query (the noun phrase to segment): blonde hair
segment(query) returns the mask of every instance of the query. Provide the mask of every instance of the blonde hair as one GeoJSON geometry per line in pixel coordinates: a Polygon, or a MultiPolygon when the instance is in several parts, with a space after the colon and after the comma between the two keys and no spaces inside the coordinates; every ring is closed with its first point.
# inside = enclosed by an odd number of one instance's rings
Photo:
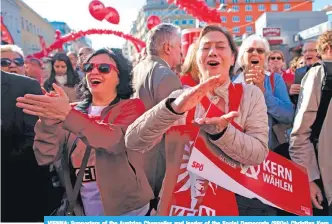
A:
{"type": "Polygon", "coordinates": [[[1,45],[0,47],[0,51],[1,53],[8,52],[13,52],[19,54],[23,59],[24,57],[24,55],[22,50],[19,46],[15,45],[1,45]]]}
{"type": "Polygon", "coordinates": [[[185,74],[190,73],[192,78],[197,81],[199,80],[199,70],[196,62],[197,44],[198,43],[194,43],[189,46],[184,62],[182,66],[182,74],[185,74]]]}
{"type": "Polygon", "coordinates": [[[298,65],[298,61],[300,57],[301,56],[297,56],[293,58],[289,63],[289,67],[292,72],[296,72],[294,71],[296,70],[298,65]]]}
{"type": "Polygon", "coordinates": [[[319,54],[320,55],[324,54],[325,51],[327,46],[332,46],[332,31],[327,31],[325,32],[321,35],[319,37],[317,43],[317,50],[319,54]]]}
{"type": "MultiPolygon", "coordinates": [[[[297,59],[296,64],[296,69],[303,67],[304,65],[301,66],[300,63],[302,59],[305,59],[303,58],[305,57],[301,56],[297,59]]],[[[306,63],[304,62],[303,62],[304,64],[306,63]]]]}

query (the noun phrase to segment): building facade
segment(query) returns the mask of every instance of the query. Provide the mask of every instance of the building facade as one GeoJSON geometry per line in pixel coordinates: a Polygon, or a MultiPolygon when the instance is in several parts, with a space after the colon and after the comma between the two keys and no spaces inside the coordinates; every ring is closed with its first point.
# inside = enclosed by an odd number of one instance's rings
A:
{"type": "Polygon", "coordinates": [[[21,31],[21,46],[23,50],[25,55],[33,54],[40,51],[41,49],[40,41],[39,36],[43,37],[47,45],[49,45],[54,42],[55,38],[55,31],[53,27],[48,23],[48,21],[43,18],[21,0],[15,0],[16,4],[20,7],[20,21],[18,26],[21,31]]]}
{"type": "Polygon", "coordinates": [[[227,6],[220,13],[221,23],[223,26],[233,33],[234,36],[240,37],[244,34],[255,33],[255,21],[262,15],[267,12],[287,12],[308,11],[312,11],[312,1],[304,0],[207,0],[210,6],[214,4],[218,8],[220,4],[224,4],[227,6]]]}
{"type": "MultiPolygon", "coordinates": [[[[244,35],[252,33],[255,33],[255,21],[262,15],[267,12],[285,12],[308,11],[312,11],[312,0],[234,0],[205,0],[209,7],[215,8],[219,8],[222,3],[223,5],[222,10],[220,10],[220,24],[230,31],[233,35],[235,39],[240,38],[244,35]]],[[[145,41],[147,36],[148,31],[146,27],[146,21],[149,16],[154,15],[159,16],[163,22],[168,22],[177,25],[183,29],[198,27],[201,23],[173,4],[169,5],[166,0],[146,0],[145,4],[139,12],[136,21],[132,24],[131,34],[145,41]]],[[[125,44],[128,45],[123,47],[127,49],[128,54],[135,55],[135,49],[128,43],[125,44]]]]}
{"type": "MultiPolygon", "coordinates": [[[[60,21],[53,21],[49,22],[55,30],[59,30],[61,33],[61,35],[64,35],[69,33],[73,30],[67,25],[67,23],[60,21]]],[[[73,51],[73,48],[72,43],[65,43],[63,46],[65,52],[69,51],[73,51]]]]}
{"type": "Polygon", "coordinates": [[[321,11],[312,11],[310,12],[269,12],[265,13],[257,20],[255,24],[256,34],[265,37],[269,42],[272,49],[278,49],[283,51],[286,56],[286,60],[288,60],[288,50],[298,45],[298,43],[294,37],[300,32],[307,29],[325,22],[327,21],[327,16],[325,12],[321,11]]]}
{"type": "Polygon", "coordinates": [[[76,40],[71,43],[71,47],[70,51],[72,51],[76,53],[78,53],[80,48],[85,47],[91,47],[92,49],[92,41],[87,37],[82,37],[76,40]]]}
{"type": "Polygon", "coordinates": [[[21,20],[20,12],[20,8],[18,4],[14,1],[10,0],[2,0],[1,3],[1,16],[3,17],[3,21],[11,35],[13,39],[15,44],[19,46],[22,46],[22,39],[20,25],[20,18],[21,20]]]}
{"type": "MultiPolygon", "coordinates": [[[[147,38],[148,31],[147,27],[146,22],[149,16],[155,15],[159,17],[163,23],[172,23],[178,26],[182,29],[189,28],[194,28],[196,25],[196,19],[191,16],[187,14],[182,10],[178,8],[173,4],[169,5],[166,0],[147,0],[144,6],[140,10],[136,19],[132,24],[130,34],[146,42],[147,38]]],[[[135,47],[129,42],[125,42],[123,47],[125,52],[128,59],[133,60],[137,53],[135,47]]]]}

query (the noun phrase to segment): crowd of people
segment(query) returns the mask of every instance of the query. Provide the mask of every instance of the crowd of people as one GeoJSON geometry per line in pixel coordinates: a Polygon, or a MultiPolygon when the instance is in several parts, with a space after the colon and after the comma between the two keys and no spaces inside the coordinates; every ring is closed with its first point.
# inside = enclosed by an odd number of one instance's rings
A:
{"type": "MultiPolygon", "coordinates": [[[[82,48],[78,53],[57,53],[52,57],[50,69],[46,71],[42,61],[32,57],[25,57],[18,45],[1,45],[1,98],[2,196],[1,221],[32,222],[43,221],[43,217],[48,215],[129,216],[170,215],[169,208],[177,179],[181,177],[179,171],[184,153],[184,138],[177,136],[171,144],[166,141],[167,132],[174,127],[185,127],[189,130],[199,130],[198,135],[214,149],[223,154],[236,164],[255,166],[261,164],[271,150],[306,168],[308,174],[311,199],[315,215],[332,215],[332,157],[331,150],[332,104],[330,100],[332,92],[332,31],[327,31],[315,41],[308,41],[303,45],[302,56],[293,57],[288,66],[283,51],[271,50],[267,39],[254,34],[246,38],[238,49],[230,33],[217,25],[209,25],[203,28],[198,39],[190,46],[185,56],[182,52],[181,31],[176,25],[161,23],[149,32],[145,49],[140,52],[134,63],[129,61],[120,53],[107,49],[82,48]],[[209,110],[221,111],[221,116],[207,117],[209,110]]],[[[257,199],[250,199],[221,188],[211,206],[219,209],[217,215],[293,215],[265,204],[257,199]]],[[[195,216],[200,199],[196,196],[191,198],[191,208],[195,216]]],[[[191,175],[197,181],[202,181],[201,177],[191,175]]]]}

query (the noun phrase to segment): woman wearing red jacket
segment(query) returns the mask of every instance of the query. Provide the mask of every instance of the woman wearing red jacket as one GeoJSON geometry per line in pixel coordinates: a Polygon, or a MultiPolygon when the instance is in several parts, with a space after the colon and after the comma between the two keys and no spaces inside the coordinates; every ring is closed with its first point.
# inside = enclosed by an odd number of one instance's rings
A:
{"type": "Polygon", "coordinates": [[[126,150],[124,142],[124,134],[128,126],[145,111],[144,105],[139,99],[129,99],[133,92],[131,84],[132,78],[130,74],[131,67],[128,62],[121,54],[102,49],[92,54],[84,65],[84,71],[86,75],[81,84],[81,91],[84,99],[74,107],[70,106],[68,98],[62,89],[53,83],[53,87],[58,95],[54,97],[49,94],[42,96],[28,94],[18,99],[17,106],[23,108],[25,113],[39,116],[40,120],[36,124],[35,130],[36,134],[34,145],[34,150],[37,161],[41,165],[51,164],[64,157],[63,150],[65,146],[69,152],[74,174],[78,174],[86,149],[92,148],[82,183],[80,187],[81,203],[84,213],[77,206],[74,211],[76,215],[96,216],[101,215],[113,216],[122,215],[147,215],[149,208],[149,202],[153,198],[153,194],[141,165],[136,154],[126,150]],[[73,147],[74,151],[70,153],[73,147]]]}

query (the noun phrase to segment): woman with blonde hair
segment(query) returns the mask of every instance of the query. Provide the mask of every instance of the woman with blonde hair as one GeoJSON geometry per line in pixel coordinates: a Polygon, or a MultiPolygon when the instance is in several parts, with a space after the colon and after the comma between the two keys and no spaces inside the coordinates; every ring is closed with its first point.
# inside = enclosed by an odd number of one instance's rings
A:
{"type": "Polygon", "coordinates": [[[199,72],[198,67],[196,63],[196,59],[197,47],[196,43],[194,43],[189,46],[184,62],[182,66],[182,75],[181,80],[183,83],[186,79],[187,81],[189,76],[193,81],[195,81],[197,85],[199,82],[199,72]]]}

